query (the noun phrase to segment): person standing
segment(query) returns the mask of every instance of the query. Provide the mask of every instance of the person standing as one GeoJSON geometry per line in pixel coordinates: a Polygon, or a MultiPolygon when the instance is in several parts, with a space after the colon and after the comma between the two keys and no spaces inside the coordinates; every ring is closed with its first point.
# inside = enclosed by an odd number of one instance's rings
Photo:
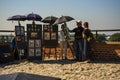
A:
{"type": "Polygon", "coordinates": [[[64,59],[68,59],[67,58],[67,43],[65,33],[65,25],[63,24],[61,25],[60,38],[60,49],[61,47],[60,54],[60,58],[62,58],[62,60],[64,56],[64,59]]]}
{"type": "Polygon", "coordinates": [[[84,28],[82,26],[82,21],[78,20],[77,22],[76,20],[77,27],[72,30],[69,31],[71,32],[75,32],[74,38],[75,36],[74,46],[76,58],[77,61],[82,61],[83,49],[83,40],[82,35],[84,28]]]}
{"type": "Polygon", "coordinates": [[[93,34],[92,34],[90,29],[89,28],[89,23],[87,22],[85,22],[84,25],[83,37],[84,39],[84,53],[83,51],[84,57],[83,55],[85,61],[86,60],[90,61],[90,57],[91,53],[90,55],[91,47],[91,42],[93,38],[93,34]]]}

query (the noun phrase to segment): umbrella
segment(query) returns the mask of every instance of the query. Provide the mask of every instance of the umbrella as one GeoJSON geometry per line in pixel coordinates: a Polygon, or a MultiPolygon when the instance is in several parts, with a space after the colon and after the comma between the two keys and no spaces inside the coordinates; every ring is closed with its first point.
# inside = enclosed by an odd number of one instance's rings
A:
{"type": "Polygon", "coordinates": [[[34,13],[31,13],[27,15],[26,18],[28,20],[32,20],[33,22],[32,23],[34,27],[35,25],[35,21],[41,21],[42,19],[43,18],[39,15],[34,13]]]}
{"type": "Polygon", "coordinates": [[[0,80],[62,80],[59,78],[57,78],[45,76],[38,75],[25,73],[21,72],[16,73],[8,74],[4,75],[0,75],[0,80]]]}
{"type": "Polygon", "coordinates": [[[25,21],[26,20],[26,16],[22,15],[16,15],[11,17],[10,16],[7,20],[9,21],[10,20],[14,21],[12,20],[17,21],[18,21],[19,27],[21,25],[20,22],[21,21],[25,21]]]}
{"type": "Polygon", "coordinates": [[[70,36],[68,28],[66,22],[73,20],[75,19],[69,16],[63,16],[59,18],[55,21],[54,25],[57,24],[59,24],[64,23],[66,32],[67,37],[70,39],[70,36]]]}
{"type": "Polygon", "coordinates": [[[42,22],[47,23],[53,24],[56,20],[58,18],[53,16],[49,16],[45,18],[42,20],[42,22]]]}
{"type": "Polygon", "coordinates": [[[40,15],[33,13],[31,13],[26,16],[27,20],[30,20],[41,21],[42,17],[40,15]]]}
{"type": "Polygon", "coordinates": [[[63,16],[59,18],[55,21],[54,25],[55,24],[58,24],[67,22],[75,19],[69,16],[63,16]]]}

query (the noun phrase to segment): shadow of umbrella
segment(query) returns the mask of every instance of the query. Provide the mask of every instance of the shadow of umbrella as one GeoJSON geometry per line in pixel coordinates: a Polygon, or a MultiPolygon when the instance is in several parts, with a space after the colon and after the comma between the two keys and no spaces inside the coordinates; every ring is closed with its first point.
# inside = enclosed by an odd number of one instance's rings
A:
{"type": "Polygon", "coordinates": [[[60,78],[56,78],[52,77],[44,76],[32,74],[20,72],[16,73],[8,74],[4,75],[0,75],[0,80],[62,80],[60,78]]]}
{"type": "Polygon", "coordinates": [[[34,21],[32,23],[34,27],[35,25],[35,21],[41,21],[42,19],[43,18],[39,15],[34,13],[31,13],[26,16],[26,20],[30,21],[30,20],[34,21]]]}
{"type": "Polygon", "coordinates": [[[70,36],[68,28],[66,22],[68,22],[72,20],[73,20],[75,19],[69,16],[61,16],[61,17],[57,19],[54,23],[54,25],[64,23],[67,36],[68,36],[69,39],[70,37],[70,36]]]}
{"type": "Polygon", "coordinates": [[[11,21],[11,20],[14,21],[18,21],[18,25],[21,26],[20,21],[25,21],[26,20],[26,16],[22,15],[17,15],[10,17],[6,20],[11,21]]]}

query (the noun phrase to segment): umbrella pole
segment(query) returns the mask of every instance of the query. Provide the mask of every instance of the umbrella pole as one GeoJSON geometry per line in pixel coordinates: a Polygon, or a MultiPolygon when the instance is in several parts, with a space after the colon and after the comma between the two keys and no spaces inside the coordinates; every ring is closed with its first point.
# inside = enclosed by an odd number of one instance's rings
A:
{"type": "Polygon", "coordinates": [[[50,23],[50,31],[52,31],[52,23],[50,23]]]}
{"type": "Polygon", "coordinates": [[[34,19],[32,23],[33,27],[35,27],[35,23],[34,19]]]}
{"type": "Polygon", "coordinates": [[[21,26],[19,19],[18,21],[18,25],[21,26]]]}

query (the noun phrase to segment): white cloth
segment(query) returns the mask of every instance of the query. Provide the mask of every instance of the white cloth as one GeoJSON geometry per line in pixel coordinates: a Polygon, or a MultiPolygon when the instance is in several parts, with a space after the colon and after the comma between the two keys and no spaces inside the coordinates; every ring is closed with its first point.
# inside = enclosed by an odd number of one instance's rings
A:
{"type": "Polygon", "coordinates": [[[60,58],[61,56],[63,60],[63,55],[65,59],[67,56],[67,41],[65,39],[65,35],[63,31],[61,29],[60,34],[60,47],[61,49],[60,54],[60,58]]]}
{"type": "Polygon", "coordinates": [[[61,47],[60,52],[60,58],[61,58],[64,59],[62,58],[66,59],[67,57],[67,42],[65,41],[60,41],[60,49],[61,47]]]}
{"type": "Polygon", "coordinates": [[[65,35],[63,31],[61,29],[60,34],[60,39],[58,40],[62,41],[65,41],[65,35]]]}

